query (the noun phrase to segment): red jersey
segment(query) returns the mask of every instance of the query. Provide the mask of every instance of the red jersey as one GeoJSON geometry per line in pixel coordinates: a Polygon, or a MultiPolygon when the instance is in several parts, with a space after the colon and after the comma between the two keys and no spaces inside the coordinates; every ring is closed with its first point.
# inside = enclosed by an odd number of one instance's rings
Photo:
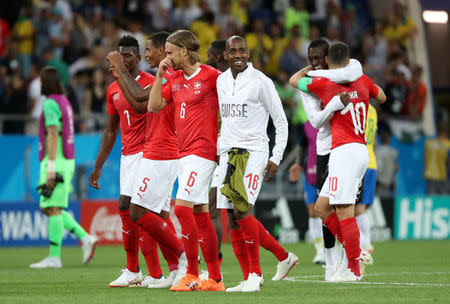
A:
{"type": "MultiPolygon", "coordinates": [[[[169,160],[178,159],[178,152],[177,137],[175,129],[174,103],[170,103],[158,113],[153,113],[147,112],[147,130],[144,148],[144,158],[156,160],[169,160]]],[[[168,72],[163,76],[164,80],[163,87],[167,82],[167,81],[174,72],[171,67],[168,72]]]]}
{"type": "Polygon", "coordinates": [[[169,104],[174,102],[175,122],[178,144],[178,155],[180,158],[188,155],[194,155],[214,161],[216,162],[218,126],[218,100],[216,86],[216,80],[221,72],[210,66],[201,64],[197,71],[193,73],[190,77],[186,76],[182,70],[174,72],[162,88],[162,96],[169,104]]]}
{"type": "MultiPolygon", "coordinates": [[[[115,115],[119,115],[120,123],[120,127],[122,135],[122,155],[131,155],[143,151],[146,131],[146,122],[147,114],[138,114],[129,104],[125,98],[117,82],[115,81],[108,87],[107,94],[107,102],[108,114],[115,115]]],[[[155,77],[148,73],[141,71],[136,78],[139,84],[144,88],[152,84],[153,84],[155,77]]]]}
{"type": "Polygon", "coordinates": [[[333,97],[339,93],[346,92],[350,95],[350,101],[346,108],[334,114],[331,119],[332,149],[348,143],[357,143],[366,144],[365,137],[366,121],[369,101],[369,97],[374,99],[378,94],[378,89],[367,76],[364,75],[355,81],[344,85],[335,83],[323,77],[315,77],[307,87],[309,91],[317,95],[326,106],[333,97]]]}

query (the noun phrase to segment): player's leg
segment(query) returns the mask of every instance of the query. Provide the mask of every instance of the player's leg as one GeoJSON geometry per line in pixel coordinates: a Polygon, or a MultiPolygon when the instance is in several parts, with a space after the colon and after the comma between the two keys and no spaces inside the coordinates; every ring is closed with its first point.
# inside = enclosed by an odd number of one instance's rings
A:
{"type": "Polygon", "coordinates": [[[325,264],[325,257],[323,241],[322,226],[322,221],[319,217],[314,210],[314,205],[317,199],[317,188],[313,185],[308,182],[305,177],[304,181],[305,197],[305,203],[307,210],[308,216],[309,232],[315,248],[316,252],[313,262],[315,264],[325,264]]]}
{"type": "Polygon", "coordinates": [[[367,169],[364,180],[364,190],[361,203],[356,205],[355,214],[360,231],[361,235],[360,244],[361,242],[361,248],[370,252],[371,254],[373,251],[373,247],[371,243],[371,234],[370,236],[371,224],[369,218],[366,212],[367,207],[373,204],[374,199],[375,195],[376,183],[376,175],[377,171],[372,169],[367,169]]]}
{"type": "Polygon", "coordinates": [[[200,290],[225,290],[221,276],[218,258],[218,250],[217,237],[209,214],[208,205],[208,193],[212,175],[217,163],[212,161],[193,155],[190,155],[179,159],[179,173],[178,177],[179,187],[177,194],[175,212],[181,225],[182,233],[182,238],[188,261],[188,269],[187,274],[180,282],[177,286],[173,286],[171,290],[178,291],[200,290]],[[209,278],[206,282],[201,282],[198,276],[198,245],[200,245],[204,258],[208,268],[209,278]],[[186,285],[193,287],[186,288],[186,285]]]}
{"type": "MultiPolygon", "coordinates": [[[[41,196],[40,201],[40,207],[43,213],[48,216],[48,232],[50,247],[49,256],[41,261],[30,265],[31,268],[61,268],[62,265],[61,260],[61,252],[62,238],[64,230],[64,226],[62,212],[63,208],[68,208],[68,201],[71,179],[65,171],[59,170],[62,175],[66,177],[63,183],[57,183],[50,197],[41,196]]],[[[46,164],[41,163],[40,180],[40,185],[46,182],[46,164]]],[[[56,168],[60,167],[58,162],[56,168]]]]}
{"type": "Polygon", "coordinates": [[[221,245],[222,241],[223,228],[221,218],[221,213],[220,209],[217,208],[217,187],[214,187],[212,185],[209,194],[209,211],[210,215],[218,241],[218,253],[219,263],[223,262],[222,261],[221,245]]]}
{"type": "Polygon", "coordinates": [[[61,252],[62,238],[64,230],[63,221],[61,213],[61,208],[53,207],[48,207],[46,208],[41,208],[42,212],[48,216],[48,235],[50,247],[49,253],[48,257],[45,258],[39,262],[31,264],[30,268],[62,268],[61,257],[61,252]]]}
{"type": "MultiPolygon", "coordinates": [[[[172,186],[176,177],[177,160],[159,161],[150,160],[145,158],[141,160],[141,165],[137,172],[137,176],[130,207],[130,216],[133,221],[139,225],[147,237],[155,241],[156,248],[156,241],[159,243],[161,250],[168,261],[171,281],[165,280],[161,272],[155,273],[149,268],[150,275],[144,282],[147,287],[152,288],[162,288],[171,286],[178,272],[172,273],[173,271],[178,270],[179,259],[184,260],[182,256],[184,251],[181,243],[176,236],[175,231],[171,222],[167,220],[169,215],[172,186]]],[[[159,267],[159,259],[157,254],[153,256],[158,260],[159,267]]],[[[180,276],[184,270],[180,269],[180,276]]]]}

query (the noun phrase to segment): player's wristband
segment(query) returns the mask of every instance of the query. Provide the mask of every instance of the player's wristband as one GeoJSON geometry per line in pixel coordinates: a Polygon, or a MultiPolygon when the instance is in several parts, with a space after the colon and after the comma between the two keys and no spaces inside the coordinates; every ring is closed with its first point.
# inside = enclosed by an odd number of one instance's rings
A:
{"type": "Polygon", "coordinates": [[[47,172],[54,172],[55,170],[55,160],[48,160],[47,165],[47,172]]]}

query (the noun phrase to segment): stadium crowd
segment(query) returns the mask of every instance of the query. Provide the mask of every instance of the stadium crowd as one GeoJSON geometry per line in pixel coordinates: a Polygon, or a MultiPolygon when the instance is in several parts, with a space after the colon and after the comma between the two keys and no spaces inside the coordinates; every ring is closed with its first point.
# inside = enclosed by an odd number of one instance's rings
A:
{"type": "MultiPolygon", "coordinates": [[[[2,115],[3,124],[0,133],[37,134],[39,117],[41,113],[44,97],[40,94],[39,73],[43,66],[53,66],[59,71],[69,99],[76,115],[76,131],[81,134],[101,131],[105,124],[106,102],[106,89],[113,79],[108,71],[107,54],[115,49],[120,38],[125,35],[131,35],[139,41],[143,57],[146,37],[153,32],[164,30],[189,29],[198,37],[201,45],[200,54],[204,63],[208,46],[216,39],[225,39],[234,34],[242,35],[247,40],[253,66],[273,79],[283,104],[289,124],[289,138],[286,152],[291,151],[301,135],[306,118],[298,92],[287,83],[292,74],[308,64],[308,46],[310,41],[321,37],[330,43],[340,40],[350,45],[352,57],[358,59],[363,65],[364,73],[385,90],[388,101],[379,112],[379,133],[383,142],[388,144],[390,129],[388,121],[392,117],[416,122],[421,120],[426,100],[427,88],[422,80],[422,67],[409,61],[409,47],[417,32],[416,26],[407,13],[407,7],[397,1],[383,20],[374,20],[368,25],[364,19],[370,18],[370,12],[361,12],[357,1],[342,7],[339,0],[277,0],[273,1],[253,0],[192,0],[188,1],[150,0],[117,1],[85,0],[62,0],[34,1],[30,0],[13,12],[9,11],[0,18],[0,113],[9,116],[2,115]]],[[[140,66],[141,70],[153,72],[143,58],[140,66]]],[[[395,171],[391,170],[388,174],[393,183],[395,171]]],[[[269,127],[269,133],[274,131],[274,127],[269,127]]],[[[384,153],[390,157],[396,153],[384,153]]]]}

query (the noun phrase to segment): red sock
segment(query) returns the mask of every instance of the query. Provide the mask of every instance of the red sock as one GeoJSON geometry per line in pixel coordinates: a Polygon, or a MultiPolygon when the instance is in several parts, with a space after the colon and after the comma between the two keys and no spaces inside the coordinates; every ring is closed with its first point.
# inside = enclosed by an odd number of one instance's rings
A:
{"type": "Polygon", "coordinates": [[[288,253],[279,243],[265,228],[262,224],[261,222],[256,219],[254,220],[258,223],[259,235],[259,242],[262,247],[271,252],[275,255],[279,262],[284,260],[288,257],[288,253]]]}
{"type": "Polygon", "coordinates": [[[199,241],[200,247],[202,251],[205,262],[206,262],[210,278],[214,279],[216,281],[221,280],[220,268],[218,256],[218,241],[216,233],[213,225],[211,220],[209,212],[194,213],[195,220],[197,224],[199,237],[199,241]]]}
{"type": "Polygon", "coordinates": [[[331,233],[338,239],[341,244],[342,244],[342,237],[341,230],[338,218],[337,217],[336,212],[333,212],[324,222],[324,223],[328,228],[331,233]]]}
{"type": "Polygon", "coordinates": [[[146,261],[147,267],[148,267],[149,275],[154,278],[160,278],[162,275],[162,271],[160,265],[158,252],[158,248],[156,240],[149,235],[142,229],[140,229],[140,235],[139,242],[142,253],[146,261]]]}
{"type": "Polygon", "coordinates": [[[185,206],[175,206],[175,213],[180,223],[181,229],[182,241],[186,254],[188,260],[188,264],[187,273],[191,274],[198,277],[198,231],[195,219],[193,213],[193,209],[185,206]]]}
{"type": "Polygon", "coordinates": [[[239,229],[237,230],[230,230],[230,237],[233,249],[234,252],[236,256],[240,266],[244,277],[244,280],[247,280],[249,272],[248,263],[248,257],[247,252],[244,241],[241,234],[241,230],[239,229]]]}
{"type": "MultiPolygon", "coordinates": [[[[163,256],[167,262],[168,266],[170,272],[174,270],[178,269],[178,256],[169,248],[161,244],[159,244],[160,249],[163,256]]],[[[172,222],[168,217],[166,220],[165,220],[173,234],[176,235],[176,232],[172,222]]]]}
{"type": "Polygon", "coordinates": [[[166,222],[157,215],[152,212],[148,212],[136,223],[160,244],[169,248],[178,258],[183,252],[181,243],[176,236],[170,229],[166,222]]]}
{"type": "Polygon", "coordinates": [[[129,210],[119,210],[119,214],[121,218],[122,224],[122,229],[123,243],[127,258],[127,263],[126,267],[129,271],[134,272],[139,272],[139,226],[134,223],[131,219],[129,215],[129,210]]]}
{"type": "Polygon", "coordinates": [[[347,255],[348,261],[348,265],[350,269],[355,275],[360,276],[359,262],[357,259],[360,255],[361,252],[359,238],[360,238],[360,234],[356,219],[355,217],[351,217],[346,219],[339,222],[341,230],[344,247],[347,255]]]}
{"type": "Polygon", "coordinates": [[[240,224],[242,237],[245,243],[245,246],[247,250],[249,266],[249,273],[255,273],[260,276],[261,274],[259,252],[259,229],[256,220],[253,216],[249,216],[241,220],[238,221],[239,226],[240,224]]]}

